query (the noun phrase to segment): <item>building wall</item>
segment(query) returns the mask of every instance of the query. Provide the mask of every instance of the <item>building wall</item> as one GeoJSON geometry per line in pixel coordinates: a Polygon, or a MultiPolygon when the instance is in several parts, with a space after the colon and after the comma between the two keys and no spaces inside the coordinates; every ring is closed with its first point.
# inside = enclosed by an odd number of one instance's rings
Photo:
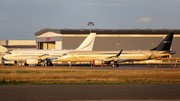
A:
{"type": "Polygon", "coordinates": [[[172,50],[175,50],[176,52],[177,53],[172,56],[173,57],[180,57],[180,37],[174,37],[173,39],[172,46],[172,50]]]}
{"type": "Polygon", "coordinates": [[[0,45],[6,45],[10,46],[15,45],[36,45],[36,40],[0,40],[0,45]]]}
{"type": "Polygon", "coordinates": [[[78,48],[81,43],[83,42],[86,37],[63,37],[62,48],[63,49],[74,49],[78,48]]]}
{"type": "Polygon", "coordinates": [[[55,49],[62,49],[62,41],[56,41],[55,44],[55,49]]]}
{"type": "Polygon", "coordinates": [[[52,32],[46,32],[42,34],[38,36],[37,36],[36,40],[37,44],[37,49],[62,49],[62,37],[61,39],[62,35],[63,34],[60,34],[52,32]]]}
{"type": "Polygon", "coordinates": [[[56,43],[55,45],[56,41],[55,42],[53,41],[49,42],[38,42],[37,45],[38,43],[37,49],[56,49],[56,43]]]}
{"type": "Polygon", "coordinates": [[[8,45],[36,45],[36,40],[8,40],[8,45]]]}
{"type": "MultiPolygon", "coordinates": [[[[145,50],[150,49],[155,47],[161,42],[163,38],[161,37],[96,37],[94,45],[93,50],[122,50],[120,49],[127,50],[145,50]]],[[[63,37],[63,49],[74,49],[78,47],[83,41],[86,37],[63,37]]]]}
{"type": "Polygon", "coordinates": [[[0,45],[0,53],[5,53],[7,50],[8,49],[0,45]]]}
{"type": "Polygon", "coordinates": [[[6,45],[6,40],[0,40],[0,45],[6,45]]]}
{"type": "Polygon", "coordinates": [[[159,44],[161,39],[163,38],[157,37],[158,38],[154,37],[97,37],[94,45],[94,50],[123,50],[121,49],[126,50],[145,50],[153,48],[159,44]]]}

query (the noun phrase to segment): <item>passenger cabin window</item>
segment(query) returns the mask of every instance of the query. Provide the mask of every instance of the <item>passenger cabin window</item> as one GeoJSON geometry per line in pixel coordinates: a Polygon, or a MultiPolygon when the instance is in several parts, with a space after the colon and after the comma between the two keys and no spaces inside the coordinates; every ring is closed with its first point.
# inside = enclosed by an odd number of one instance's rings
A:
{"type": "Polygon", "coordinates": [[[12,54],[10,51],[8,54],[12,54]]]}

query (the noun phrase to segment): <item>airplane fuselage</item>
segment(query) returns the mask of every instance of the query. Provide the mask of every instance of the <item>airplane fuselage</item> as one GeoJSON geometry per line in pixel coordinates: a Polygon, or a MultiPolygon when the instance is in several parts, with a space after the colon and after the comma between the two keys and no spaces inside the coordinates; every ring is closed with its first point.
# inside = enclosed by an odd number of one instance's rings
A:
{"type": "MultiPolygon", "coordinates": [[[[75,52],[68,52],[57,59],[60,61],[65,62],[69,61],[67,62],[91,62],[95,59],[102,59],[106,61],[107,59],[107,62],[109,58],[107,57],[112,57],[119,53],[119,51],[85,51],[79,52],[73,51],[75,52]]],[[[133,61],[144,60],[160,57],[171,55],[168,53],[161,54],[166,51],[123,51],[119,57],[116,57],[120,60],[118,61],[129,61],[127,60],[133,61]]]]}
{"type": "Polygon", "coordinates": [[[48,57],[55,58],[57,58],[63,54],[70,51],[75,51],[73,50],[15,50],[10,52],[4,56],[4,59],[8,60],[17,61],[24,61],[28,58],[32,57],[36,57],[46,54],[48,54],[48,57]]]}

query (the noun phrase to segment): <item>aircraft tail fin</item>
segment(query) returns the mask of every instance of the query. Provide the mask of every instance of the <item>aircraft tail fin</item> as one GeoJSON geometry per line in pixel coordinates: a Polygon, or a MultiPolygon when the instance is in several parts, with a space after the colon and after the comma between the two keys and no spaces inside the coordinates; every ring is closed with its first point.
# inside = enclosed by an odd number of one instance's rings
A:
{"type": "Polygon", "coordinates": [[[162,41],[158,46],[150,50],[162,51],[166,51],[170,50],[173,38],[174,33],[169,33],[162,41]]]}
{"type": "Polygon", "coordinates": [[[81,50],[88,51],[92,51],[95,39],[96,33],[90,33],[88,36],[76,50],[81,50]]]}

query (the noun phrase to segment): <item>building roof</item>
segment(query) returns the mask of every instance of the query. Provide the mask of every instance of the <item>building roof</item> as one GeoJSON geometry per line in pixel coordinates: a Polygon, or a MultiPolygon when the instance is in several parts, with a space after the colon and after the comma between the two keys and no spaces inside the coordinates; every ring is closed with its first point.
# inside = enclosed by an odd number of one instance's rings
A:
{"type": "Polygon", "coordinates": [[[36,45],[13,45],[13,46],[1,45],[7,48],[36,48],[36,45]]]}
{"type": "MultiPolygon", "coordinates": [[[[166,34],[172,32],[174,32],[176,34],[180,34],[180,29],[91,29],[91,32],[95,32],[97,34],[166,34]]],[[[34,34],[36,36],[40,35],[46,32],[52,32],[62,34],[88,34],[90,33],[90,29],[43,29],[39,31],[34,34]]]]}

